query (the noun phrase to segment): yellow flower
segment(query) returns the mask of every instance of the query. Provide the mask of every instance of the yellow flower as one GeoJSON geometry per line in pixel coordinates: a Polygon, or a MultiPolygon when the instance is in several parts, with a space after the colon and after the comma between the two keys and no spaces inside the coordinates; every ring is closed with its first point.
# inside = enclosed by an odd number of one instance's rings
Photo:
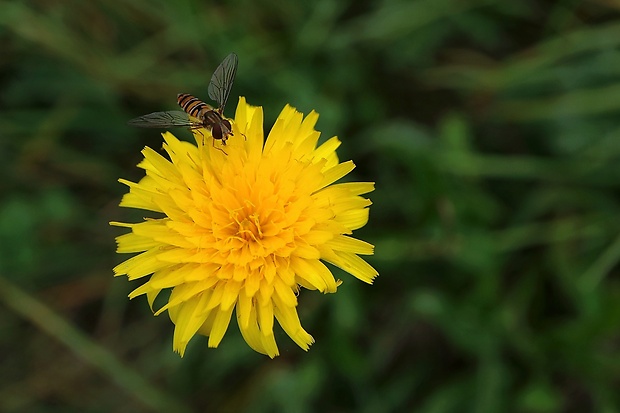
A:
{"type": "Polygon", "coordinates": [[[273,331],[274,317],[295,343],[305,350],[315,341],[302,327],[296,309],[299,286],[325,293],[335,292],[339,284],[323,261],[333,264],[367,283],[371,283],[378,272],[358,256],[373,253],[372,245],[348,235],[366,224],[371,201],[359,195],[373,191],[374,183],[334,183],[354,169],[353,161],[340,163],[335,152],[341,142],[335,137],[316,147],[320,133],[313,129],[319,115],[313,111],[306,117],[288,105],[283,109],[265,142],[263,135],[263,108],[250,106],[240,97],[233,126],[234,135],[224,148],[204,130],[195,133],[197,145],[180,141],[167,131],[163,136],[170,161],[147,146],[143,151],[144,159],[138,166],[146,170],[146,176],[137,183],[119,180],[130,188],[119,205],[162,213],[163,218],[146,218],[144,222],[132,224],[115,222],[110,224],[130,228],[132,232],[117,237],[118,253],[140,253],[114,268],[115,275],[126,275],[132,280],[151,275],[145,283],[130,294],[130,299],[145,293],[152,310],[157,295],[164,289],[172,289],[166,304],[156,311],[157,315],[167,310],[175,326],[172,348],[182,356],[190,339],[198,333],[209,337],[208,347],[217,347],[226,332],[234,308],[240,330],[247,343],[255,350],[272,358],[279,354],[273,331]]]}

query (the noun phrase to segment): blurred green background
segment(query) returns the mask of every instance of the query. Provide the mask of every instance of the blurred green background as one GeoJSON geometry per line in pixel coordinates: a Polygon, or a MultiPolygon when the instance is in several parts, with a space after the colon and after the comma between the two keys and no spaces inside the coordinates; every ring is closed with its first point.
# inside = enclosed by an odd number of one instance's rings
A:
{"type": "MultiPolygon", "coordinates": [[[[620,0],[561,1],[417,0],[284,2],[275,0],[202,2],[197,0],[155,1],[1,0],[0,13],[0,412],[399,412],[442,413],[478,412],[620,412],[620,0]],[[351,179],[376,182],[370,223],[355,235],[376,245],[376,254],[368,259],[381,273],[372,287],[338,271],[344,283],[333,296],[302,291],[299,310],[303,325],[317,340],[306,354],[278,328],[276,334],[282,356],[271,360],[250,350],[233,321],[219,349],[208,349],[205,337],[194,337],[183,360],[172,352],[172,325],[167,316],[153,317],[143,296],[130,302],[126,295],[141,283],[112,278],[112,267],[129,256],[115,254],[114,237],[124,231],[107,226],[110,220],[135,222],[148,214],[117,207],[125,188],[116,179],[140,180],[140,151],[145,145],[161,149],[160,131],[128,128],[126,120],[157,110],[175,110],[176,94],[183,91],[207,99],[207,82],[218,63],[233,50],[241,59],[227,114],[232,117],[238,95],[264,108],[267,128],[287,102],[306,113],[317,109],[323,140],[337,134],[343,142],[339,155],[358,164],[351,179]]],[[[190,140],[188,131],[176,134],[190,140]]]]}

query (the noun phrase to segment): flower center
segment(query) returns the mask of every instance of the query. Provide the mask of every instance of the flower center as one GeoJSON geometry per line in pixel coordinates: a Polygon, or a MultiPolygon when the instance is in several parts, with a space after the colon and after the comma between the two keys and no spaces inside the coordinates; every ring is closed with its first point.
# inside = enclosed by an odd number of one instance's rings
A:
{"type": "Polygon", "coordinates": [[[243,218],[239,216],[240,214],[235,211],[231,212],[231,218],[238,224],[237,236],[249,242],[252,241],[258,242],[262,239],[263,235],[260,222],[259,215],[255,213],[248,215],[244,216],[243,218]]]}

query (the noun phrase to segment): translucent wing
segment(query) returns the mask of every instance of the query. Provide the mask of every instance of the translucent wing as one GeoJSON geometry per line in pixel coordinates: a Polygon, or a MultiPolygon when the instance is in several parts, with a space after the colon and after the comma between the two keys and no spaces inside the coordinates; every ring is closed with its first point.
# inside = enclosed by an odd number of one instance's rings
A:
{"type": "Polygon", "coordinates": [[[193,121],[187,113],[182,111],[164,111],[160,112],[156,112],[141,116],[127,122],[132,126],[152,128],[181,127],[192,127],[197,125],[197,122],[193,121]]]}
{"type": "Polygon", "coordinates": [[[211,79],[208,89],[209,98],[218,103],[218,112],[222,114],[235,78],[238,62],[238,58],[235,53],[231,53],[225,58],[215,71],[211,79]]]}

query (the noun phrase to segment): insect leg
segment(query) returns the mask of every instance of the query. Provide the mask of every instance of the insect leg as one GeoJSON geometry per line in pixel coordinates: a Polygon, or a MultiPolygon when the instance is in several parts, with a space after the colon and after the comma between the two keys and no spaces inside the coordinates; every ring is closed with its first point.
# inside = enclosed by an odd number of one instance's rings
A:
{"type": "Polygon", "coordinates": [[[219,150],[227,156],[227,153],[221,148],[216,147],[215,145],[216,139],[212,138],[214,139],[212,139],[213,145],[214,148],[219,150]]]}

